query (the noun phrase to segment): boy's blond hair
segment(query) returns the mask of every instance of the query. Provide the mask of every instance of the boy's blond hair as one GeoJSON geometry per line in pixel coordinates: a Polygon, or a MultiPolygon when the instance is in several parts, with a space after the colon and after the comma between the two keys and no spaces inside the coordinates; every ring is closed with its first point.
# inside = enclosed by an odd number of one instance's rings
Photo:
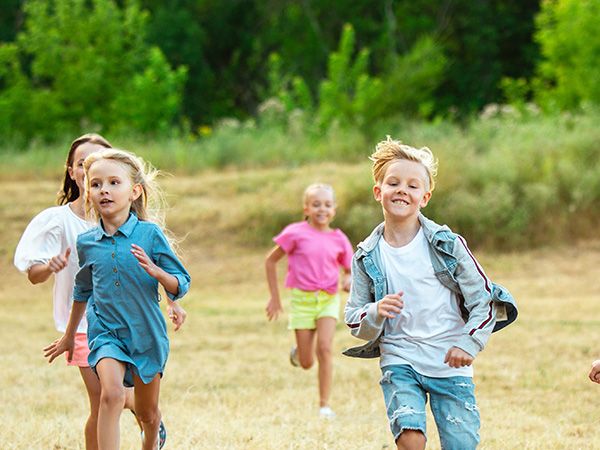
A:
{"type": "Polygon", "coordinates": [[[426,179],[428,191],[433,191],[435,184],[435,177],[437,173],[437,160],[429,148],[423,147],[419,149],[403,144],[399,141],[395,141],[388,135],[386,140],[378,143],[374,153],[369,157],[373,162],[372,170],[374,179],[377,184],[381,184],[387,169],[391,163],[400,160],[405,160],[417,162],[423,165],[427,174],[427,179],[426,179]]]}

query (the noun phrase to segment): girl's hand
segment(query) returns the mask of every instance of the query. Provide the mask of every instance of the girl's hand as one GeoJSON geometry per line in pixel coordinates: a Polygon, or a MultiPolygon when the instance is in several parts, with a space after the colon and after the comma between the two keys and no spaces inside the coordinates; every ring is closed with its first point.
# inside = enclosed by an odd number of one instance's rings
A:
{"type": "Polygon", "coordinates": [[[59,254],[55,256],[49,261],[48,265],[48,269],[53,273],[57,273],[67,267],[69,258],[71,253],[71,248],[67,247],[64,255],[59,253],[59,254]]]}
{"type": "Polygon", "coordinates": [[[349,292],[351,287],[352,279],[351,275],[346,275],[348,276],[345,276],[342,282],[342,290],[346,292],[349,292]]]}
{"type": "Polygon", "coordinates": [[[167,307],[167,312],[169,317],[175,326],[174,331],[177,331],[186,320],[187,314],[185,310],[181,307],[177,301],[171,301],[173,302],[168,302],[167,307]]]}
{"type": "Polygon", "coordinates": [[[277,320],[280,313],[283,313],[283,308],[282,308],[280,300],[272,298],[270,298],[266,308],[267,316],[269,321],[275,320],[276,321],[277,320]]]}
{"type": "Polygon", "coordinates": [[[592,363],[591,368],[589,375],[590,380],[593,382],[598,383],[600,384],[600,360],[597,360],[592,363]]]}
{"type": "Polygon", "coordinates": [[[64,334],[60,339],[56,340],[51,344],[42,350],[45,352],[44,357],[49,358],[49,363],[52,363],[55,359],[66,351],[68,352],[67,356],[68,362],[72,362],[74,347],[75,345],[74,338],[70,339],[64,334]]]}
{"type": "Polygon", "coordinates": [[[151,276],[156,279],[162,270],[151,260],[143,249],[137,245],[131,243],[131,252],[138,260],[141,267],[151,276]]]}
{"type": "Polygon", "coordinates": [[[377,311],[379,316],[391,319],[395,319],[401,311],[403,307],[403,300],[402,298],[403,292],[400,292],[396,294],[388,294],[377,303],[377,311]]]}
{"type": "Polygon", "coordinates": [[[444,363],[448,363],[449,367],[458,368],[465,366],[470,366],[474,360],[473,356],[472,356],[463,350],[457,347],[451,347],[447,353],[445,358],[444,363]]]}

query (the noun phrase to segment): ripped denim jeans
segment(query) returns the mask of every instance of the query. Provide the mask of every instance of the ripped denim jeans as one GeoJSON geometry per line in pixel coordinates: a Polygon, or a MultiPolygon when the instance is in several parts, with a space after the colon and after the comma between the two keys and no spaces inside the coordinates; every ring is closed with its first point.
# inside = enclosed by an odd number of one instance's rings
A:
{"type": "Polygon", "coordinates": [[[469,377],[430,378],[420,375],[410,365],[391,365],[381,369],[383,374],[380,383],[384,396],[391,430],[396,441],[404,430],[420,430],[426,437],[426,418],[425,407],[429,396],[432,412],[438,429],[442,450],[469,450],[478,448],[479,439],[480,417],[474,394],[474,385],[469,377]]]}

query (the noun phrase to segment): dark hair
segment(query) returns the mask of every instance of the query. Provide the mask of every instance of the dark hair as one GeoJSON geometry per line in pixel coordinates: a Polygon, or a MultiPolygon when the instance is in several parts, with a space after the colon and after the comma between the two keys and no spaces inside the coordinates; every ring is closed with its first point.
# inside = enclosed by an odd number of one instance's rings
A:
{"type": "Polygon", "coordinates": [[[97,144],[106,148],[112,148],[111,144],[106,139],[100,135],[95,133],[89,133],[81,136],[74,140],[71,145],[67,157],[65,165],[65,172],[62,187],[58,194],[57,205],[63,205],[76,200],[80,196],[80,192],[76,182],[70,177],[69,170],[73,165],[74,153],[79,146],[85,143],[97,144]]]}

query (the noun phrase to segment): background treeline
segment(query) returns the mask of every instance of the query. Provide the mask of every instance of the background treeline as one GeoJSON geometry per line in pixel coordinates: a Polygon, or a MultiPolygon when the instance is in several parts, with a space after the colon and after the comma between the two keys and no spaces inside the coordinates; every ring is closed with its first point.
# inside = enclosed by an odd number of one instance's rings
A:
{"type": "Polygon", "coordinates": [[[0,137],[55,137],[58,130],[99,128],[112,131],[165,132],[177,129],[194,134],[205,133],[224,116],[245,120],[255,116],[269,98],[281,101],[270,108],[306,112],[320,131],[335,119],[365,128],[383,117],[401,115],[430,119],[436,116],[462,118],[492,102],[530,98],[528,80],[537,80],[536,91],[540,95],[563,74],[550,67],[584,43],[588,48],[581,58],[596,54],[586,38],[594,35],[598,9],[595,1],[557,1],[540,5],[539,0],[443,0],[380,1],[366,0],[171,0],[4,0],[0,22],[0,137]],[[564,33],[575,21],[589,23],[576,37],[564,33]],[[565,29],[560,37],[554,35],[562,23],[565,29]],[[579,11],[564,13],[565,6],[579,11]]]}
{"type": "Polygon", "coordinates": [[[319,180],[335,184],[340,203],[337,222],[357,243],[381,218],[380,208],[372,199],[367,155],[387,134],[415,146],[429,146],[440,159],[440,180],[426,214],[466,235],[474,246],[509,249],[594,236],[600,214],[600,138],[600,42],[596,28],[600,20],[600,0],[518,1],[514,0],[314,1],[121,0],[5,0],[0,18],[0,179],[13,180],[27,174],[42,176],[45,169],[58,174],[66,143],[82,132],[100,131],[118,146],[137,151],[163,170],[185,174],[228,168],[269,170],[249,172],[228,190],[229,194],[249,193],[248,209],[236,211],[233,229],[244,223],[244,240],[262,245],[285,224],[298,219],[298,200],[306,182],[319,180]],[[324,164],[327,170],[316,170],[295,178],[300,168],[324,164]]]}

